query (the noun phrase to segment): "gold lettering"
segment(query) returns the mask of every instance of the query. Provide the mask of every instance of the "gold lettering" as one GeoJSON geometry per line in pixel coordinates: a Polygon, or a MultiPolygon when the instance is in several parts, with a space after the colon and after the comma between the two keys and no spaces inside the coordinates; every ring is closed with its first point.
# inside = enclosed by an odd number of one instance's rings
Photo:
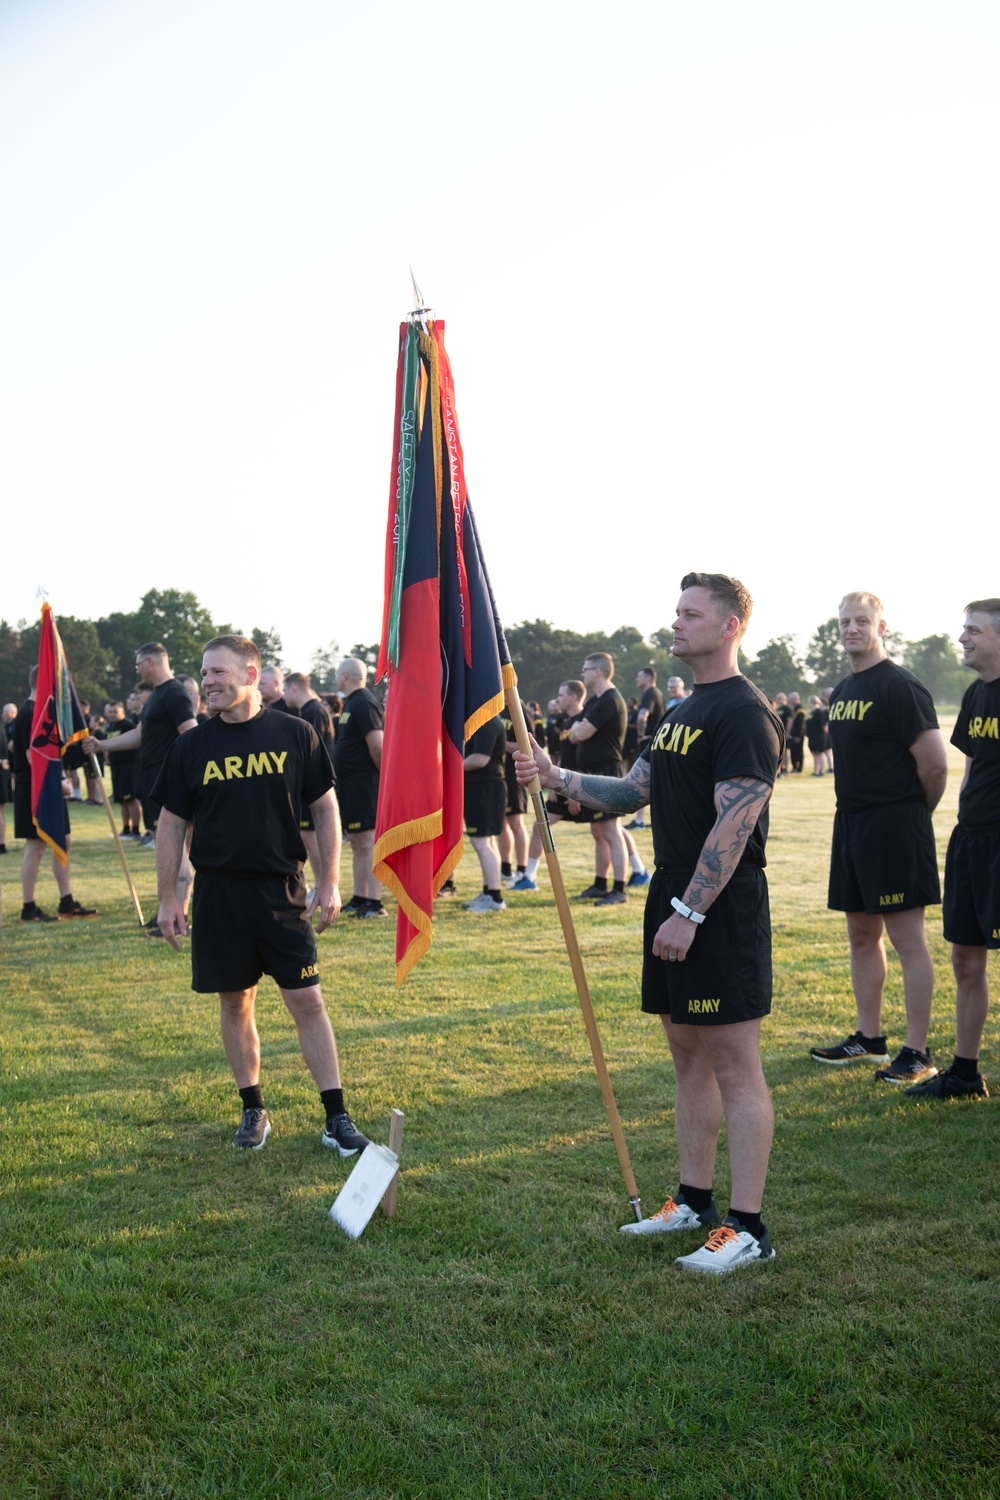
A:
{"type": "Polygon", "coordinates": [[[857,700],[851,700],[845,704],[845,712],[844,716],[849,719],[856,718],[858,706],[857,700]]]}
{"type": "Polygon", "coordinates": [[[226,779],[243,779],[242,766],[242,756],[227,756],[225,759],[225,765],[226,779]]]}
{"type": "Polygon", "coordinates": [[[692,729],[687,726],[683,726],[684,730],[684,740],[683,747],[680,751],[681,755],[686,755],[691,745],[703,732],[701,729],[692,729]]]}
{"type": "Polygon", "coordinates": [[[247,760],[246,777],[255,775],[272,774],[272,768],[268,761],[266,751],[258,755],[250,754],[247,760]]]}
{"type": "Polygon", "coordinates": [[[319,970],[317,963],[311,965],[303,966],[301,970],[300,978],[306,978],[318,976],[319,970]]]}
{"type": "Polygon", "coordinates": [[[858,714],[859,720],[863,720],[867,712],[873,705],[873,700],[868,702],[859,704],[859,710],[858,714]]]}
{"type": "Polygon", "coordinates": [[[276,770],[278,774],[283,774],[283,767],[288,753],[287,750],[279,753],[272,751],[268,752],[274,762],[276,770]]]}
{"type": "Polygon", "coordinates": [[[211,760],[207,762],[203,778],[203,786],[208,784],[209,780],[224,780],[223,775],[221,770],[215,761],[211,760]]]}

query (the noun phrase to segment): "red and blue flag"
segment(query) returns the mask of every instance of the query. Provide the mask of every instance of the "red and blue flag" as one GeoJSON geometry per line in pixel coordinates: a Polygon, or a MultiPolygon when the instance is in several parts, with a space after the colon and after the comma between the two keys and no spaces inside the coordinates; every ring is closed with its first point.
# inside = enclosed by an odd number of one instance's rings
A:
{"type": "Polygon", "coordinates": [[[499,712],[516,679],[492,595],[467,494],[451,367],[444,343],[444,322],[432,319],[424,330],[413,322],[401,325],[397,372],[393,462],[386,541],[385,594],[378,677],[389,679],[373,870],[398,899],[396,975],[398,984],[430,946],[433,899],[463,855],[464,745],[478,727],[499,712]]]}
{"type": "Polygon", "coordinates": [[[67,857],[62,788],[63,759],[69,746],[84,739],[89,733],[76,693],[50,606],[46,601],[43,605],[34,713],[30,743],[32,817],[40,839],[49,845],[57,859],[65,866],[67,857]]]}

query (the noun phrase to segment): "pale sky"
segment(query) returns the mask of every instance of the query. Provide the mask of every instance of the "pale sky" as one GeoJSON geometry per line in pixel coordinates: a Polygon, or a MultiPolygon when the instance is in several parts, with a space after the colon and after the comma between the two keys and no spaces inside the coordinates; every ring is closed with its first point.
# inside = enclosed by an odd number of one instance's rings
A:
{"type": "Polygon", "coordinates": [[[4,0],[0,8],[0,479],[5,547],[0,616],[34,618],[41,582],[58,617],[134,609],[148,587],[192,589],[218,620],[279,629],[291,664],[305,666],[316,645],[374,640],[379,630],[397,326],[412,305],[409,265],[448,333],[469,487],[504,622],[543,616],[572,629],[670,624],[681,572],[697,567],[738,573],[757,600],[747,651],[786,631],[807,637],[850,587],[880,592],[892,627],[911,637],[959,629],[966,600],[1000,592],[996,547],[1000,321],[1000,5],[972,0],[642,1],[615,9],[581,0],[400,4],[393,0],[4,0]]]}

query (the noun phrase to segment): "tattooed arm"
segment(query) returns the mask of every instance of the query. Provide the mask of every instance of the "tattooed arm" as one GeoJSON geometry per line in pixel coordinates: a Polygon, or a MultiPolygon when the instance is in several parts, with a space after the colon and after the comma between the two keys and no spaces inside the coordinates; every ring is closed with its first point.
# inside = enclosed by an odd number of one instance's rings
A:
{"type": "Polygon", "coordinates": [[[528,786],[537,774],[542,786],[560,793],[566,798],[619,816],[634,812],[649,803],[650,767],[647,760],[638,759],[625,778],[585,775],[574,771],[558,770],[532,737],[533,756],[529,757],[516,750],[513,755],[518,781],[528,786]]]}
{"type": "MultiPolygon", "coordinates": [[[[740,862],[747,842],[771,795],[772,788],[766,781],[750,778],[735,778],[717,783],[714,790],[714,802],[717,814],[716,821],[703,846],[696,869],[681,899],[695,911],[704,914],[723,890],[740,862]]],[[[655,957],[684,960],[699,928],[678,913],[674,913],[658,930],[651,949],[655,957]]]]}

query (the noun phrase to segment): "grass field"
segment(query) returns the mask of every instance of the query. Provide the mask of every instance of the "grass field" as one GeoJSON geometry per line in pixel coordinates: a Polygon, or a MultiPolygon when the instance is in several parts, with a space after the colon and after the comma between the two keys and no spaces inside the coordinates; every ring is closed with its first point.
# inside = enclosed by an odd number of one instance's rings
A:
{"type": "MultiPolygon", "coordinates": [[[[778,1125],[765,1211],[778,1259],[720,1280],[684,1275],[672,1265],[700,1236],[619,1237],[629,1210],[548,892],[511,898],[505,916],[478,919],[441,902],[432,951],[398,993],[392,982],[392,923],[343,923],[319,943],[351,1108],[361,1127],[384,1141],[392,1105],[407,1112],[398,1213],[350,1243],[326,1216],[349,1167],[319,1145],[320,1111],[277,991],[267,982],[259,1000],[265,1094],[275,1127],[265,1152],[236,1154],[229,1145],[240,1107],[219,1043],[214,1001],[191,994],[187,958],[137,935],[102,809],[74,809],[74,895],[101,910],[93,922],[20,927],[16,854],[3,860],[0,1098],[0,1497],[26,1497],[503,1497],[975,1497],[998,1494],[996,1103],[913,1104],[860,1068],[821,1069],[806,1058],[807,1045],[854,1029],[842,920],[823,907],[833,784],[804,776],[778,783],[769,848],[776,966],[776,1002],[763,1039],[778,1125]]],[[[580,936],[630,1151],[647,1213],[676,1187],[671,1069],[659,1026],[636,1008],[642,899],[622,909],[579,911],[580,936]]],[[[932,1044],[941,1067],[952,1057],[953,991],[937,912],[929,922],[938,977],[932,1044]]],[[[556,830],[570,890],[589,883],[592,840],[584,829],[556,830]]],[[[890,957],[887,1026],[893,1047],[902,1036],[899,967],[890,957]]],[[[129,858],[152,911],[153,857],[138,850],[129,858]]],[[[957,773],[936,820],[942,850],[955,815],[957,773]]],[[[458,873],[462,896],[479,889],[471,854],[458,873]]],[[[985,1043],[986,1072],[999,1051],[995,1011],[985,1043]]],[[[727,1203],[724,1157],[715,1195],[727,1203]]],[[[47,872],[38,899],[55,906],[47,872]]]]}

